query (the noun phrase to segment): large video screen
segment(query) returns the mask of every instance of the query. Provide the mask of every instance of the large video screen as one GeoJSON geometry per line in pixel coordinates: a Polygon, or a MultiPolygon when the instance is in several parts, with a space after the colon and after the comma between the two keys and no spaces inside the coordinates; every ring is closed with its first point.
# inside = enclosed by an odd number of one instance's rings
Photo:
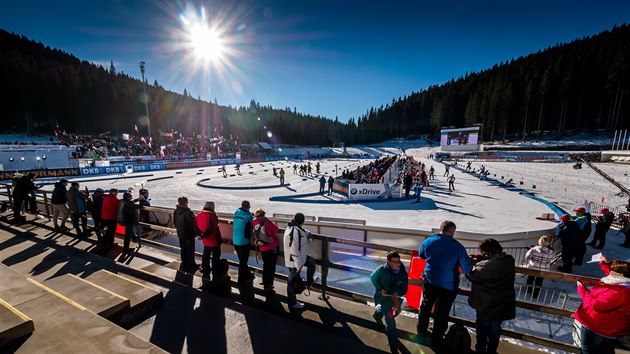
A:
{"type": "Polygon", "coordinates": [[[441,146],[462,145],[477,145],[478,141],[479,127],[473,127],[471,128],[449,129],[445,129],[441,130],[441,146]]]}

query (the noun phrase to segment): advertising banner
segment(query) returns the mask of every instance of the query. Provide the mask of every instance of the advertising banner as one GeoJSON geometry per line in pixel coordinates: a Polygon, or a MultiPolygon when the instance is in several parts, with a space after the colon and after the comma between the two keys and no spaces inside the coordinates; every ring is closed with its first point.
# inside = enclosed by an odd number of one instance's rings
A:
{"type": "Polygon", "coordinates": [[[242,160],[240,159],[217,159],[219,160],[214,160],[210,161],[210,166],[229,165],[231,164],[242,163],[242,160]]]}
{"type": "Polygon", "coordinates": [[[394,193],[395,189],[393,185],[387,184],[348,184],[348,199],[353,200],[364,200],[387,199],[391,199],[399,194],[394,193]]]}
{"type": "Polygon", "coordinates": [[[124,166],[107,166],[105,167],[84,167],[80,168],[81,174],[82,176],[90,175],[113,174],[123,174],[127,172],[126,167],[124,166]]]}
{"type": "Polygon", "coordinates": [[[346,197],[350,196],[349,195],[349,187],[348,189],[349,184],[345,182],[335,180],[333,186],[333,192],[336,193],[340,194],[346,197]]]}
{"type": "Polygon", "coordinates": [[[209,165],[208,161],[197,161],[193,162],[180,162],[166,163],[164,168],[168,170],[173,169],[184,169],[189,168],[206,167],[209,165]]]}
{"type": "Polygon", "coordinates": [[[166,166],[162,163],[155,163],[153,164],[145,164],[131,165],[132,168],[134,172],[142,172],[155,171],[164,170],[166,166]]]}
{"type": "MultiPolygon", "coordinates": [[[[62,177],[67,177],[80,176],[80,172],[78,168],[59,168],[55,169],[35,170],[28,170],[18,171],[23,175],[30,173],[34,173],[39,178],[62,177]]],[[[0,180],[5,180],[12,179],[16,171],[0,171],[0,180]]]]}

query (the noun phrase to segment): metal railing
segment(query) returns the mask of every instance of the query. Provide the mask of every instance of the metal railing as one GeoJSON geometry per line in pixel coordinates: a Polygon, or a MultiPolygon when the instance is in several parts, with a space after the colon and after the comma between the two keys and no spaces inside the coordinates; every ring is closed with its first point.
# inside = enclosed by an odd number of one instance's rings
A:
{"type": "MultiPolygon", "coordinates": [[[[373,270],[345,264],[336,263],[331,260],[331,253],[350,247],[360,251],[356,255],[368,254],[375,257],[381,257],[391,250],[397,251],[405,263],[410,261],[416,247],[432,233],[410,230],[342,224],[311,222],[310,226],[315,226],[318,230],[312,234],[314,240],[311,244],[309,255],[316,259],[321,269],[321,283],[318,287],[321,294],[320,298],[324,299],[331,295],[341,298],[364,303],[373,301],[371,296],[328,285],[328,276],[331,268],[360,274],[369,275],[373,270]],[[378,235],[385,235],[381,241],[391,241],[391,232],[399,236],[413,239],[413,248],[399,247],[366,241],[372,239],[378,240],[378,235]],[[323,234],[330,230],[359,232],[362,236],[360,240],[323,234]]],[[[566,309],[566,294],[555,290],[538,301],[533,301],[525,296],[517,296],[516,304],[518,308],[536,312],[540,316],[558,322],[570,317],[573,311],[566,309]]],[[[507,330],[503,330],[503,335],[565,351],[577,352],[578,348],[572,345],[547,338],[507,330]]],[[[598,279],[516,266],[517,273],[565,282],[574,282],[579,279],[584,282],[597,282],[598,279]]],[[[47,191],[37,191],[38,204],[44,206],[44,214],[51,220],[51,208],[47,191]]],[[[231,235],[231,214],[219,213],[220,227],[223,235],[231,235]]],[[[160,207],[146,207],[147,210],[154,212],[157,220],[169,220],[173,209],[160,207]]],[[[177,231],[168,224],[163,225],[140,223],[145,228],[160,233],[173,234],[177,231]]],[[[142,243],[179,253],[179,248],[159,241],[144,239],[142,243]]],[[[525,247],[510,247],[505,249],[518,260],[524,259],[525,247]]],[[[225,252],[232,252],[231,240],[226,238],[222,248],[225,252]]],[[[453,316],[452,321],[474,326],[474,322],[453,316]]],[[[458,293],[465,296],[470,295],[470,290],[464,287],[459,289],[458,293]]],[[[272,220],[278,223],[281,228],[287,223],[286,219],[272,220]]],[[[410,279],[410,285],[422,285],[419,279],[410,279]]],[[[286,279],[284,275],[276,273],[276,277],[286,279]]],[[[526,285],[517,292],[527,291],[526,285]]],[[[261,268],[253,266],[256,271],[261,272],[261,268]]],[[[402,244],[408,243],[409,239],[403,239],[402,244]]],[[[281,251],[278,257],[283,257],[281,251]]],[[[541,295],[545,289],[541,288],[541,295]]],[[[278,263],[283,264],[279,258],[278,263]]],[[[308,221],[305,226],[309,227],[308,221]]]]}

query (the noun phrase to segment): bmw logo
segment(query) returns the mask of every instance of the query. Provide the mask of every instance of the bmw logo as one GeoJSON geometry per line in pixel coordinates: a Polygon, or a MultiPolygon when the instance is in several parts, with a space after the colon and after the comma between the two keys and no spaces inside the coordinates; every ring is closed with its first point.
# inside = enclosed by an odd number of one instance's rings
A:
{"type": "Polygon", "coordinates": [[[350,192],[351,192],[352,196],[353,195],[357,194],[357,190],[356,188],[352,188],[350,192]]]}

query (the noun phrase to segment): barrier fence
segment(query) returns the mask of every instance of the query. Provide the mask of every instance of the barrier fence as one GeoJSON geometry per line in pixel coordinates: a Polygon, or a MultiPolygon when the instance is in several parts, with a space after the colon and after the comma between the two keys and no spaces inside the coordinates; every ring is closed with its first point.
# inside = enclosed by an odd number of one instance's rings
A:
{"type": "MultiPolygon", "coordinates": [[[[372,270],[332,261],[331,255],[337,252],[350,252],[360,256],[367,255],[377,258],[382,257],[391,250],[397,251],[407,265],[416,249],[424,239],[430,236],[433,232],[368,226],[349,223],[336,223],[328,221],[307,221],[304,226],[312,232],[313,239],[309,246],[309,256],[314,257],[321,271],[321,285],[317,286],[321,299],[326,299],[328,295],[363,303],[372,302],[372,296],[328,285],[329,270],[334,269],[367,275],[371,274],[372,270]]],[[[555,289],[535,301],[527,296],[517,296],[516,304],[519,311],[516,316],[523,316],[523,309],[534,313],[533,317],[544,318],[550,325],[570,318],[574,310],[566,307],[566,298],[559,290],[555,289]]],[[[572,345],[549,338],[503,329],[502,335],[564,351],[577,353],[580,349],[572,345]]],[[[158,224],[140,223],[144,228],[158,234],[175,234],[176,230],[170,224],[173,209],[160,207],[147,207],[146,210],[152,212],[158,224]]],[[[518,274],[535,276],[562,282],[574,283],[579,279],[585,283],[596,283],[599,279],[574,275],[527,268],[517,266],[516,270],[518,274]]],[[[232,228],[232,214],[224,213],[217,213],[219,217],[219,226],[224,237],[222,252],[233,253],[231,242],[232,228]]],[[[48,195],[52,192],[46,191],[37,191],[37,204],[44,207],[44,215],[51,219],[52,211],[48,195]]],[[[144,237],[143,244],[179,253],[178,247],[144,237]]],[[[506,247],[506,251],[513,255],[519,264],[523,263],[525,247],[506,247]]],[[[453,315],[451,321],[474,327],[475,322],[453,315]]],[[[286,217],[271,218],[282,230],[290,219],[286,217]]],[[[527,285],[516,283],[518,294],[527,293],[527,285]]],[[[460,295],[469,296],[470,289],[464,286],[457,291],[460,295]]],[[[421,279],[409,279],[409,285],[422,285],[421,279]]],[[[276,278],[287,280],[285,275],[276,273],[276,278]]],[[[278,264],[283,264],[283,255],[280,251],[278,264]]],[[[10,187],[7,186],[9,193],[5,193],[11,202],[10,187]]],[[[477,241],[493,235],[483,234],[477,241]]],[[[262,268],[254,266],[250,266],[260,273],[262,268]]],[[[469,252],[477,252],[476,248],[468,247],[469,252]]],[[[509,239],[503,238],[503,242],[510,243],[509,239]]],[[[229,262],[235,267],[237,262],[229,262]]],[[[469,238],[473,234],[467,233],[469,238]]],[[[253,245],[251,252],[255,251],[253,245]]]]}

